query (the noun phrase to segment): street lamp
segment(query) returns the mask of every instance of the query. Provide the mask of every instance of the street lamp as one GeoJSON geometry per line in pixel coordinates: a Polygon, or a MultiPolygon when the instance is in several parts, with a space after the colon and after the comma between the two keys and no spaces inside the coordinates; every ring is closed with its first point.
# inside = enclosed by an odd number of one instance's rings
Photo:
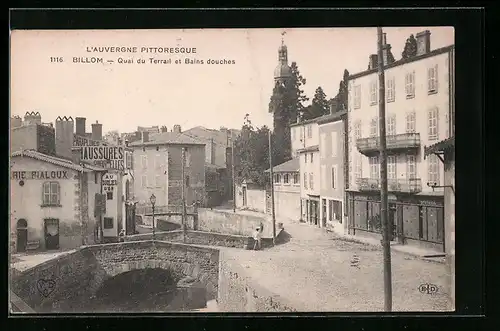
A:
{"type": "Polygon", "coordinates": [[[150,201],[152,206],[152,220],[153,238],[153,242],[155,239],[155,209],[156,197],[153,193],[150,197],[150,201]]]}

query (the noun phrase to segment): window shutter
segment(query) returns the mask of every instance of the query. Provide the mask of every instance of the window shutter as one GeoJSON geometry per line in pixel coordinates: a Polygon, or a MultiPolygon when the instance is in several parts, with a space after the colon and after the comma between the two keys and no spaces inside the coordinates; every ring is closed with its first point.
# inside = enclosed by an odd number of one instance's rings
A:
{"type": "Polygon", "coordinates": [[[434,111],[435,111],[435,116],[436,130],[436,134],[437,138],[435,138],[439,140],[439,135],[440,137],[439,130],[439,110],[437,106],[434,111]]]}
{"type": "Polygon", "coordinates": [[[434,84],[434,88],[437,92],[438,88],[438,65],[436,64],[434,68],[434,78],[435,82],[434,84]]]}

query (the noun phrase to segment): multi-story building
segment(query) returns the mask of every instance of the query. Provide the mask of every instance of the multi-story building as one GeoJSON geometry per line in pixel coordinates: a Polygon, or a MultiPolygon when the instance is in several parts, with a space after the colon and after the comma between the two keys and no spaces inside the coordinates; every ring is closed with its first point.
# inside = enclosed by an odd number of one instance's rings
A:
{"type": "Polygon", "coordinates": [[[345,209],[345,180],[344,172],[346,159],[345,152],[345,136],[346,112],[338,112],[317,119],[319,130],[320,139],[319,143],[321,187],[320,185],[321,205],[320,217],[323,225],[327,225],[331,227],[336,231],[343,234],[347,231],[347,223],[344,219],[345,209]]]}
{"type": "Polygon", "coordinates": [[[299,158],[300,171],[301,175],[300,183],[301,199],[301,219],[311,224],[321,226],[320,221],[320,169],[319,146],[319,129],[317,119],[302,121],[290,125],[291,135],[292,156],[299,158]]]}
{"type": "Polygon", "coordinates": [[[349,200],[348,204],[349,230],[352,234],[368,235],[380,231],[380,179],[378,102],[380,97],[386,98],[387,173],[389,196],[389,220],[393,225],[393,237],[402,243],[415,244],[442,250],[444,242],[443,205],[443,166],[434,154],[424,160],[423,145],[429,145],[446,138],[450,135],[449,122],[454,95],[451,87],[453,76],[452,61],[453,45],[433,50],[430,49],[430,31],[417,34],[417,55],[391,63],[387,62],[389,46],[384,39],[383,58],[385,74],[385,96],[378,96],[377,55],[371,55],[369,70],[351,75],[348,80],[348,155],[348,182],[349,200]]]}
{"type": "Polygon", "coordinates": [[[151,136],[146,132],[142,132],[142,139],[128,144],[133,151],[134,187],[135,198],[139,205],[149,205],[150,197],[154,192],[157,206],[181,205],[182,193],[182,149],[185,149],[185,173],[186,203],[191,204],[195,202],[205,203],[205,145],[179,131],[165,132],[151,136]]]}

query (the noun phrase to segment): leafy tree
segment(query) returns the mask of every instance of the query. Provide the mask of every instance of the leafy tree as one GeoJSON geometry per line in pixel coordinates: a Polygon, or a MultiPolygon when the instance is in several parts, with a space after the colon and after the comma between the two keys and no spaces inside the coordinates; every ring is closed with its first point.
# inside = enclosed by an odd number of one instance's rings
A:
{"type": "Polygon", "coordinates": [[[405,59],[410,58],[416,56],[417,52],[417,42],[413,34],[406,40],[406,41],[403,52],[402,53],[402,58],[405,59]]]}
{"type": "Polygon", "coordinates": [[[341,111],[343,110],[347,110],[348,104],[348,81],[349,73],[347,69],[345,69],[343,75],[343,79],[340,81],[339,86],[338,92],[337,94],[331,101],[333,105],[333,112],[341,111]]]}
{"type": "Polygon", "coordinates": [[[274,142],[280,146],[279,152],[273,160],[276,160],[277,164],[283,163],[291,158],[291,147],[290,124],[297,122],[297,117],[302,115],[305,110],[304,103],[309,100],[301,87],[306,84],[306,79],[301,75],[296,62],[292,62],[290,67],[291,71],[291,77],[283,81],[276,82],[269,105],[269,112],[273,113],[274,137],[274,142]]]}
{"type": "Polygon", "coordinates": [[[304,119],[313,119],[325,115],[329,113],[329,103],[326,97],[326,95],[321,87],[318,87],[315,92],[315,94],[311,104],[307,109],[304,115],[304,119]]]}
{"type": "Polygon", "coordinates": [[[118,131],[117,130],[113,130],[106,133],[103,138],[104,140],[110,142],[108,143],[113,143],[117,142],[120,137],[120,135],[118,131]]]}

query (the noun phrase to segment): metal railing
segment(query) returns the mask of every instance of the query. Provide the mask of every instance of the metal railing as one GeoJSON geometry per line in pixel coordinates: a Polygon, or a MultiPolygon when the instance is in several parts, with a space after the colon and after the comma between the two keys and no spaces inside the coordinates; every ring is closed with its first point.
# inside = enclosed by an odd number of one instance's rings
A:
{"type": "MultiPolygon", "coordinates": [[[[391,192],[414,193],[419,193],[422,189],[421,182],[421,178],[414,178],[412,179],[388,179],[388,191],[391,192]]],[[[360,191],[379,191],[381,188],[380,179],[366,178],[357,178],[356,182],[360,191]]]]}
{"type": "MultiPolygon", "coordinates": [[[[411,149],[420,147],[420,133],[406,133],[404,134],[390,135],[386,136],[386,142],[387,150],[407,149],[411,149]]],[[[378,152],[380,145],[380,137],[369,137],[365,138],[359,138],[356,142],[356,146],[359,152],[363,153],[370,152],[378,152]]]]}
{"type": "MultiPolygon", "coordinates": [[[[170,213],[177,214],[182,214],[182,207],[181,205],[177,205],[157,206],[155,204],[155,215],[170,213]]],[[[148,215],[152,214],[152,207],[150,206],[136,206],[136,214],[139,215],[148,215]]],[[[192,205],[188,205],[187,207],[186,205],[186,213],[188,214],[192,214],[197,213],[197,206],[192,205]]]]}

